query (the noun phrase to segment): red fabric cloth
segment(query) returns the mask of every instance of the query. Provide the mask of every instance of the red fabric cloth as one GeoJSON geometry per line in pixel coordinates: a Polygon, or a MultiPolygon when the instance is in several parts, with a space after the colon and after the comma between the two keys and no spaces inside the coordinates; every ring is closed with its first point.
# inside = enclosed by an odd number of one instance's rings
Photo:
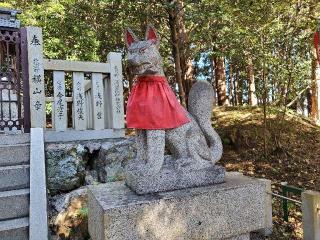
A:
{"type": "Polygon", "coordinates": [[[166,80],[166,77],[160,76],[149,75],[147,76],[142,76],[138,77],[137,82],[132,89],[131,93],[128,100],[126,114],[127,126],[128,128],[156,130],[157,129],[169,129],[178,127],[190,121],[187,116],[186,112],[177,100],[177,99],[166,80]]]}

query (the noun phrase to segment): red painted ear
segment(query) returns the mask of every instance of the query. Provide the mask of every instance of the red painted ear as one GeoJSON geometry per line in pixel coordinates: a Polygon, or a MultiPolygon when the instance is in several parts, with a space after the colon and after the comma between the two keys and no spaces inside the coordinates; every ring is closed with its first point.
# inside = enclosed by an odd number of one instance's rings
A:
{"type": "Polygon", "coordinates": [[[137,41],[137,38],[130,28],[128,28],[125,30],[124,39],[125,37],[125,41],[127,48],[131,46],[130,45],[134,42],[137,41]]]}
{"type": "Polygon", "coordinates": [[[156,30],[153,26],[149,25],[147,27],[145,39],[148,40],[154,40],[157,44],[159,41],[159,40],[156,30]]]}

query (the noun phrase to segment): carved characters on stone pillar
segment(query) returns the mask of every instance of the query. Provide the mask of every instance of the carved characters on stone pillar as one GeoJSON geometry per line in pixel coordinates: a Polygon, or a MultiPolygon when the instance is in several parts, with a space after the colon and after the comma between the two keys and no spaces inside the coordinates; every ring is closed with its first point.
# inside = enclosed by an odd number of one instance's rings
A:
{"type": "Polygon", "coordinates": [[[29,64],[28,69],[29,75],[30,97],[30,107],[31,123],[31,127],[45,127],[46,122],[45,117],[45,104],[44,81],[43,54],[43,48],[42,33],[41,28],[33,27],[26,27],[27,32],[28,62],[29,64]]]}
{"type": "Polygon", "coordinates": [[[76,87],[77,92],[75,97],[76,101],[77,111],[76,109],[77,116],[76,116],[78,120],[84,120],[84,95],[82,91],[81,83],[79,82],[77,82],[76,87]]]}

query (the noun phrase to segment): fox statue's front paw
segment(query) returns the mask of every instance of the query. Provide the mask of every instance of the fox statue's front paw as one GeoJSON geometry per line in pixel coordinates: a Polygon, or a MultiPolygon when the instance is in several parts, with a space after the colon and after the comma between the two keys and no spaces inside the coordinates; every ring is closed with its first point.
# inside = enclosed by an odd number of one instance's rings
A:
{"type": "Polygon", "coordinates": [[[129,173],[138,177],[150,177],[155,175],[160,172],[162,166],[149,163],[136,159],[137,160],[132,161],[128,163],[125,169],[125,172],[129,173]]]}

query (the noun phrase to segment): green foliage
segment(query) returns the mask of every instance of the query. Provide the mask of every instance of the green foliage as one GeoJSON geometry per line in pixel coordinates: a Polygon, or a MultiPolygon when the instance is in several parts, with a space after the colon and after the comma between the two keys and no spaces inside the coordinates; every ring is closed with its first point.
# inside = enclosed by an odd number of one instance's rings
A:
{"type": "Polygon", "coordinates": [[[231,145],[231,141],[230,138],[225,137],[223,138],[222,139],[223,145],[231,145]]]}
{"type": "Polygon", "coordinates": [[[88,217],[88,207],[83,207],[79,209],[76,214],[76,217],[82,219],[87,219],[88,217]]]}
{"type": "MultiPolygon", "coordinates": [[[[188,39],[182,50],[195,64],[194,78],[200,77],[210,81],[212,77],[212,56],[224,56],[239,74],[239,78],[247,89],[247,75],[246,70],[247,56],[251,56],[253,61],[256,80],[256,88],[258,99],[262,98],[264,86],[262,76],[262,70],[264,65],[266,70],[267,92],[273,95],[271,101],[283,105],[284,94],[288,95],[288,99],[293,99],[299,92],[310,84],[312,35],[316,27],[316,20],[320,15],[320,2],[315,0],[298,1],[288,0],[263,0],[259,1],[245,0],[202,0],[196,1],[184,0],[183,19],[188,39]],[[203,61],[200,65],[199,59],[203,61]]],[[[164,58],[165,71],[170,81],[174,76],[174,67],[172,57],[172,44],[170,38],[170,28],[168,20],[168,11],[176,7],[175,1],[160,1],[150,0],[146,1],[110,0],[58,0],[11,0],[0,3],[0,7],[15,8],[23,10],[20,18],[23,25],[32,25],[42,27],[45,47],[44,51],[46,58],[98,61],[106,61],[108,52],[113,51],[125,52],[123,40],[123,29],[129,25],[142,39],[147,24],[152,23],[157,28],[162,39],[161,52],[164,58]]],[[[243,94],[247,95],[246,89],[243,94]]]]}
{"type": "Polygon", "coordinates": [[[50,102],[51,103],[47,103],[46,105],[46,109],[45,112],[46,110],[46,115],[50,116],[52,113],[52,103],[50,102]]]}

